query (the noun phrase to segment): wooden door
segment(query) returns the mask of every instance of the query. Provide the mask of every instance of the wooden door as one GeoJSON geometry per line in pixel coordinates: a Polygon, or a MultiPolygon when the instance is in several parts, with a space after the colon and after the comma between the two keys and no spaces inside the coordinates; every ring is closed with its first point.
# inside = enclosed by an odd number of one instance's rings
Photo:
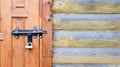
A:
{"type": "Polygon", "coordinates": [[[0,25],[0,67],[49,67],[53,66],[51,65],[52,47],[52,25],[50,15],[50,6],[52,2],[51,0],[0,0],[0,20],[1,18],[0,25]],[[33,49],[31,50],[26,49],[25,47],[27,43],[27,36],[21,36],[17,39],[11,34],[12,30],[13,30],[17,27],[18,27],[23,30],[30,30],[35,26],[39,29],[40,27],[44,27],[42,28],[47,31],[47,34],[44,34],[42,40],[38,35],[36,39],[32,38],[33,40],[33,49]]]}

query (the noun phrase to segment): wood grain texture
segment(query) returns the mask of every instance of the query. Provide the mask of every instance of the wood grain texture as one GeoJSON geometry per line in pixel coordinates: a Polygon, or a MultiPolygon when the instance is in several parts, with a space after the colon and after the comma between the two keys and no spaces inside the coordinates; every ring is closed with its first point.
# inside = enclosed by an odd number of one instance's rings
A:
{"type": "Polygon", "coordinates": [[[51,62],[52,58],[42,58],[41,56],[40,61],[40,67],[52,67],[52,60],[51,62]]]}
{"type": "MultiPolygon", "coordinates": [[[[19,37],[19,39],[16,39],[15,36],[12,36],[12,56],[13,54],[12,61],[12,67],[24,67],[25,63],[25,57],[24,59],[25,55],[24,53],[25,51],[25,46],[26,42],[25,44],[25,38],[22,36],[19,37]],[[18,61],[19,61],[19,62],[18,63],[18,61]]],[[[17,27],[21,28],[19,29],[24,29],[25,25],[26,18],[12,18],[12,25],[13,23],[12,28],[13,30],[17,27]]]]}
{"type": "Polygon", "coordinates": [[[43,53],[43,57],[49,58],[48,57],[50,58],[52,54],[52,19],[50,19],[51,17],[51,12],[50,7],[52,3],[52,0],[43,0],[43,18],[45,18],[43,21],[43,27],[45,31],[46,29],[47,33],[48,34],[43,35],[43,42],[42,46],[43,48],[42,49],[43,53]],[[46,47],[46,45],[47,45],[47,46],[46,47]]]}
{"type": "Polygon", "coordinates": [[[81,55],[77,56],[76,55],[74,56],[64,56],[54,57],[53,59],[53,63],[58,64],[64,64],[62,63],[67,64],[82,64],[80,63],[89,64],[87,63],[96,64],[120,64],[120,57],[112,56],[79,56],[81,55]]]}
{"type": "Polygon", "coordinates": [[[118,48],[54,48],[53,51],[53,63],[56,64],[83,64],[81,63],[88,64],[119,64],[120,54],[119,55],[120,49],[118,48]]]}
{"type": "Polygon", "coordinates": [[[0,33],[0,41],[3,41],[4,39],[4,33],[0,33]]]}
{"type": "MultiPolygon", "coordinates": [[[[47,34],[43,35],[43,37],[40,42],[40,53],[41,51],[40,56],[40,67],[52,67],[52,25],[51,12],[50,8],[52,4],[52,0],[43,0],[39,1],[42,2],[42,7],[43,5],[42,10],[42,25],[43,29],[47,31],[47,34]]],[[[41,17],[41,14],[40,15],[41,17]]]]}
{"type": "Polygon", "coordinates": [[[76,55],[87,56],[120,56],[120,52],[119,54],[120,50],[119,48],[71,48],[67,47],[69,48],[53,48],[53,56],[57,57],[60,56],[72,56],[76,55]]]}
{"type": "Polygon", "coordinates": [[[120,30],[120,14],[53,14],[53,29],[56,30],[120,30]]]}
{"type": "Polygon", "coordinates": [[[0,1],[1,5],[1,9],[0,7],[1,11],[1,20],[2,18],[1,22],[2,26],[1,24],[1,32],[4,33],[4,40],[1,44],[0,47],[1,45],[1,55],[0,58],[1,56],[1,60],[2,62],[0,64],[2,65],[0,67],[12,67],[12,53],[11,48],[12,50],[11,45],[12,47],[11,42],[11,11],[12,5],[11,7],[12,3],[11,5],[11,0],[0,0],[1,2],[0,1]]]}
{"type": "Polygon", "coordinates": [[[78,13],[76,14],[83,13],[120,13],[120,1],[118,0],[54,0],[52,8],[51,8],[53,13],[70,13],[68,14],[75,13],[73,14],[78,13]]]}
{"type": "Polygon", "coordinates": [[[120,67],[120,65],[118,64],[53,64],[53,67],[120,67]]]}
{"type": "Polygon", "coordinates": [[[110,47],[114,48],[118,48],[120,47],[119,43],[120,45],[119,39],[120,41],[120,34],[119,36],[120,32],[118,31],[54,31],[53,34],[53,46],[56,47],[92,47],[97,48],[95,47],[100,48],[106,48],[104,47],[110,48],[110,47]]]}
{"type": "MultiPolygon", "coordinates": [[[[27,30],[31,29],[30,30],[34,28],[32,27],[36,26],[38,29],[39,25],[39,0],[26,0],[26,4],[25,2],[26,6],[26,8],[28,12],[28,18],[26,20],[25,24],[25,28],[23,29],[27,30]]],[[[39,49],[40,45],[39,44],[39,38],[38,36],[35,40],[33,37],[33,43],[32,41],[33,47],[33,49],[31,50],[25,49],[25,67],[39,67],[40,65],[40,59],[39,61],[40,56],[39,53],[40,55],[39,49]]],[[[28,41],[27,37],[25,37],[25,45],[26,45],[28,41]]]]}

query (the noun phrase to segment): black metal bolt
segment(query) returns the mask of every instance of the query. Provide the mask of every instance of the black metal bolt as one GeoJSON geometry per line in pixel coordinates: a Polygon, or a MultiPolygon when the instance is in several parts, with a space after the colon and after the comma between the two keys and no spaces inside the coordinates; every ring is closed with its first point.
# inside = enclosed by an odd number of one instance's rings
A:
{"type": "MultiPolygon", "coordinates": [[[[33,32],[37,32],[37,27],[35,25],[33,28],[33,32]]],[[[35,34],[32,36],[36,39],[37,38],[37,34],[35,34]]]]}

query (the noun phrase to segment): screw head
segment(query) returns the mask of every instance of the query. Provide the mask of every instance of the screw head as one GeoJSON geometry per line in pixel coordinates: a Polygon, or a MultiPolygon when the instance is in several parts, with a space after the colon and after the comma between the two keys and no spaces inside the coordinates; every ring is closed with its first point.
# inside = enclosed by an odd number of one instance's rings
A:
{"type": "Polygon", "coordinates": [[[19,29],[20,28],[16,27],[15,30],[18,31],[19,29]]]}
{"type": "Polygon", "coordinates": [[[44,38],[42,37],[44,36],[40,36],[40,39],[44,38]]]}
{"type": "Polygon", "coordinates": [[[32,28],[35,30],[37,30],[37,27],[35,26],[32,28]]]}
{"type": "Polygon", "coordinates": [[[18,37],[20,36],[15,36],[16,39],[20,38],[18,37]]]}
{"type": "Polygon", "coordinates": [[[35,40],[37,37],[38,36],[34,36],[35,40]]]}

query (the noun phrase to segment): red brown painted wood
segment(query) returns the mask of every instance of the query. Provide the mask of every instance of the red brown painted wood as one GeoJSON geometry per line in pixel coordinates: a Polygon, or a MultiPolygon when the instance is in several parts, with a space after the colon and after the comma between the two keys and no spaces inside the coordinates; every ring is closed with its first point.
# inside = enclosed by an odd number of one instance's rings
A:
{"type": "MultiPolygon", "coordinates": [[[[39,27],[39,0],[26,0],[26,8],[28,12],[28,17],[25,23],[25,28],[23,28],[27,30],[28,29],[32,29],[35,25],[38,29],[39,27]]],[[[31,50],[26,49],[25,52],[25,67],[39,67],[39,52],[40,54],[39,49],[39,38],[38,36],[35,40],[33,37],[33,49],[31,50]]],[[[25,43],[27,43],[27,37],[25,37],[25,43]]]]}
{"type": "Polygon", "coordinates": [[[41,15],[40,13],[40,17],[42,14],[42,20],[43,18],[42,23],[43,21],[42,25],[45,31],[46,29],[47,33],[47,34],[44,35],[42,40],[39,42],[41,43],[40,46],[40,67],[52,67],[52,23],[51,12],[50,7],[52,4],[52,0],[42,0],[44,1],[41,0],[42,4],[41,6],[43,6],[39,9],[43,8],[41,9],[43,10],[41,15]]]}
{"type": "Polygon", "coordinates": [[[12,5],[11,0],[0,0],[1,2],[0,1],[1,5],[1,12],[0,10],[1,14],[1,32],[4,33],[4,42],[3,40],[0,46],[1,46],[1,63],[0,67],[12,67],[12,52],[11,48],[12,50],[11,45],[12,47],[11,40],[11,11],[12,5]]]}
{"type": "MultiPolygon", "coordinates": [[[[24,53],[25,49],[24,46],[25,46],[24,43],[25,45],[24,40],[25,39],[22,35],[22,38],[20,35],[19,39],[16,39],[13,35],[12,38],[12,56],[13,54],[12,61],[12,66],[15,67],[24,67],[24,53]],[[19,63],[18,61],[19,59],[19,63]]],[[[18,27],[22,29],[24,29],[24,26],[25,18],[15,18],[12,20],[13,24],[12,22],[13,25],[12,26],[14,30],[17,26],[18,27]]]]}
{"type": "Polygon", "coordinates": [[[1,6],[0,13],[0,19],[1,17],[0,26],[0,67],[52,67],[52,18],[50,17],[51,13],[50,11],[50,7],[52,3],[52,0],[0,0],[0,8],[1,6]],[[11,33],[11,31],[17,27],[18,27],[23,30],[25,30],[32,29],[35,25],[38,29],[41,25],[47,32],[48,33],[43,35],[43,39],[41,39],[38,37],[35,39],[33,39],[33,49],[31,50],[25,49],[25,45],[27,44],[27,36],[20,36],[19,39],[16,39],[11,33]]]}

